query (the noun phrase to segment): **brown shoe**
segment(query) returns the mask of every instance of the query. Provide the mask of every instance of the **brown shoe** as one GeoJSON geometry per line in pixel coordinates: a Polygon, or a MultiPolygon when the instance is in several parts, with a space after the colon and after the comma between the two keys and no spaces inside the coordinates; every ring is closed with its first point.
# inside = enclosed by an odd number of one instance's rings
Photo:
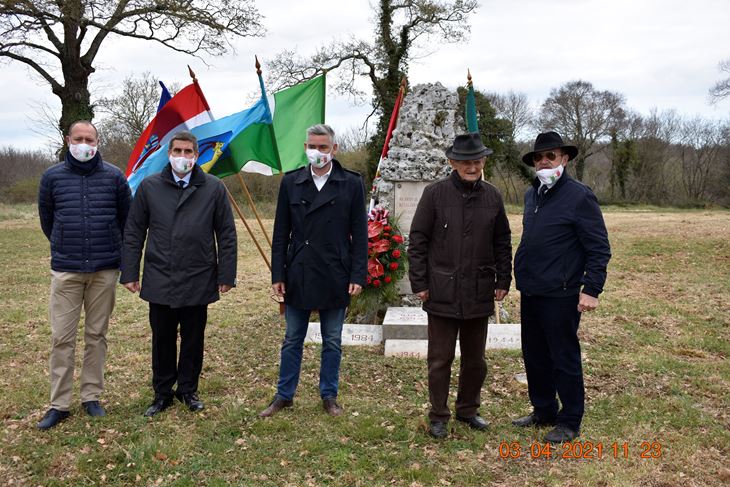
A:
{"type": "Polygon", "coordinates": [[[266,409],[259,413],[259,417],[263,418],[270,417],[285,408],[292,407],[294,401],[290,400],[285,400],[275,397],[266,409]]]}
{"type": "Polygon", "coordinates": [[[329,398],[323,400],[322,404],[325,411],[331,416],[338,416],[342,415],[343,411],[342,407],[338,405],[335,398],[329,398]]]}

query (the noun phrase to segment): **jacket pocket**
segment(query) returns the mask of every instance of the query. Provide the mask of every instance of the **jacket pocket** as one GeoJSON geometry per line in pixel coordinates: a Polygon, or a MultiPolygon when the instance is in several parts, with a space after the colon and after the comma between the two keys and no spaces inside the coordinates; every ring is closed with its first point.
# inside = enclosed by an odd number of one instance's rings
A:
{"type": "Polygon", "coordinates": [[[477,270],[476,285],[477,297],[477,302],[484,301],[492,301],[496,284],[495,282],[496,270],[493,266],[479,266],[477,270]]]}
{"type": "Polygon", "coordinates": [[[429,273],[429,299],[434,302],[451,303],[455,301],[456,289],[456,281],[454,273],[435,270],[429,273]]]}

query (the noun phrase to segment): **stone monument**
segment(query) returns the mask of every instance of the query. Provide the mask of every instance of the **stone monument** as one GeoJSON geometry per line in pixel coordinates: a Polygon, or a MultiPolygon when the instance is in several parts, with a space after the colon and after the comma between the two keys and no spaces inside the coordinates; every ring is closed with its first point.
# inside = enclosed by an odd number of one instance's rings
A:
{"type": "Polygon", "coordinates": [[[402,233],[407,236],[412,218],[423,190],[429,183],[449,175],[451,170],[445,158],[444,152],[457,134],[464,131],[457,128],[464,126],[463,117],[460,112],[458,94],[437,82],[413,86],[407,94],[400,111],[397,125],[393,133],[387,158],[383,160],[380,169],[381,178],[376,184],[375,196],[379,204],[396,216],[402,233]]]}

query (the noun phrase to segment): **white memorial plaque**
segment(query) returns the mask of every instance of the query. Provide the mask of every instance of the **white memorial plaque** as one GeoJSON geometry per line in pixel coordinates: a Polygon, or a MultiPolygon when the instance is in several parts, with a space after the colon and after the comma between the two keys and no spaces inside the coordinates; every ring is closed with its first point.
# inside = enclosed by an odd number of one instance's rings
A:
{"type": "MultiPolygon", "coordinates": [[[[378,325],[350,324],[344,324],[342,332],[341,344],[349,346],[365,345],[370,346],[378,345],[382,343],[382,327],[378,325]]],[[[316,322],[310,322],[308,328],[307,334],[304,343],[322,343],[322,339],[320,323],[316,322]]]]}
{"type": "Polygon", "coordinates": [[[521,329],[520,324],[489,324],[488,328],[487,342],[486,349],[521,349],[521,329]]]}
{"type": "Polygon", "coordinates": [[[411,223],[419,201],[424,189],[431,182],[394,181],[394,211],[395,215],[398,219],[398,224],[400,229],[403,234],[409,234],[411,223]]]}
{"type": "Polygon", "coordinates": [[[383,325],[427,325],[427,314],[421,307],[389,307],[384,318],[383,325]]]}
{"type": "Polygon", "coordinates": [[[397,357],[412,358],[427,359],[427,350],[428,340],[399,339],[385,340],[384,355],[388,357],[397,357]]]}

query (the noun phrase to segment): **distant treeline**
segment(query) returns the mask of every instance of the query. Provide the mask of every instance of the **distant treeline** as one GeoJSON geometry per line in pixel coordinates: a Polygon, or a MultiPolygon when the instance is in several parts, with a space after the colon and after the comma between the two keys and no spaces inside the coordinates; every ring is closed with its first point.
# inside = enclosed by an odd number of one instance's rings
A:
{"type": "MultiPolygon", "coordinates": [[[[520,204],[533,173],[521,161],[521,155],[530,149],[537,132],[548,130],[557,130],[566,141],[579,147],[579,155],[569,166],[569,173],[592,188],[602,203],[649,204],[668,206],[730,206],[730,119],[716,120],[700,117],[686,117],[672,110],[654,110],[646,116],[627,109],[622,94],[597,90],[587,81],[572,81],[552,90],[550,96],[540,105],[533,105],[523,93],[476,93],[479,129],[486,144],[495,150],[485,168],[486,178],[501,190],[507,202],[520,204]]],[[[99,100],[100,120],[95,122],[100,132],[100,148],[104,159],[124,169],[135,142],[154,113],[158,101],[152,77],[147,73],[141,79],[129,78],[124,81],[120,96],[99,100]]],[[[57,159],[52,150],[31,151],[0,147],[0,203],[35,202],[40,174],[57,159]]],[[[368,136],[356,130],[336,128],[341,149],[339,158],[344,165],[365,175],[374,173],[373,166],[377,163],[367,151],[368,136]]],[[[245,178],[254,198],[269,208],[276,200],[279,178],[247,174],[245,178]]],[[[236,199],[242,199],[242,190],[234,177],[224,180],[236,199]]],[[[459,88],[459,93],[463,111],[465,89],[459,88]]]]}

